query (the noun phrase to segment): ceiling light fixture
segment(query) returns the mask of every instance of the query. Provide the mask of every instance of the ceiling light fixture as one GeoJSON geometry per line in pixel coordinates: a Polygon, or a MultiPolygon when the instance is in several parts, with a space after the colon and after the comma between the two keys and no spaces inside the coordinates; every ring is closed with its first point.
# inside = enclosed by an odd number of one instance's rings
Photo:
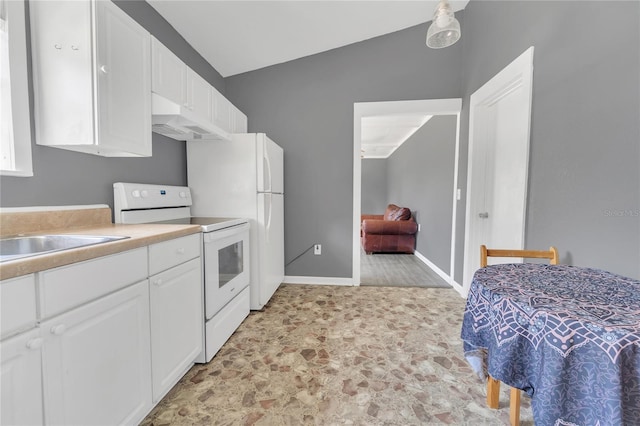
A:
{"type": "Polygon", "coordinates": [[[455,17],[452,9],[447,0],[441,0],[434,13],[433,20],[431,25],[428,30],[426,38],[426,43],[428,47],[436,49],[447,47],[457,42],[461,35],[460,25],[458,21],[455,17]]]}

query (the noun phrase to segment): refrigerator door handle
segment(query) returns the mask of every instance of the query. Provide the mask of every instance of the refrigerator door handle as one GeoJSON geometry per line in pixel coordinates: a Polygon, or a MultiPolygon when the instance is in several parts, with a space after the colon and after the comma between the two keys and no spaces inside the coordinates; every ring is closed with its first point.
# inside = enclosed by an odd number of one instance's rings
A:
{"type": "Polygon", "coordinates": [[[271,192],[272,188],[272,180],[271,165],[268,154],[265,149],[263,160],[264,164],[264,177],[263,175],[264,181],[264,191],[267,192],[271,192]]]}
{"type": "Polygon", "coordinates": [[[272,195],[271,193],[267,193],[266,195],[265,193],[265,216],[268,216],[265,218],[266,227],[265,225],[266,231],[266,241],[267,245],[269,242],[269,238],[272,219],[272,195]]]}

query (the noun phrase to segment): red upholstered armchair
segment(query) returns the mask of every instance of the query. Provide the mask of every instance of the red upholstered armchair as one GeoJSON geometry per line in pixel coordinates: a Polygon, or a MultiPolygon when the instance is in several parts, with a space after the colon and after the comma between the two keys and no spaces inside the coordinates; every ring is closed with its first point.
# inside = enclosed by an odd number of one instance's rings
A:
{"type": "Polygon", "coordinates": [[[408,208],[402,208],[393,204],[389,204],[384,215],[361,215],[361,243],[364,250],[368,255],[374,252],[414,253],[415,243],[415,235],[417,231],[417,224],[408,208]]]}

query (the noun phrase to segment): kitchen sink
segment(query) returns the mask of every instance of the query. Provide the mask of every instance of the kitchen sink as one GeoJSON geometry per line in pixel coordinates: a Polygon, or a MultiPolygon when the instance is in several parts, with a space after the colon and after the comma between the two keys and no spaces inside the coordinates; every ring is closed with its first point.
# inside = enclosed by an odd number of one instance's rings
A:
{"type": "Polygon", "coordinates": [[[44,254],[98,244],[130,238],[127,236],[104,236],[82,235],[41,235],[39,236],[29,236],[0,239],[0,262],[14,260],[32,256],[44,254]]]}

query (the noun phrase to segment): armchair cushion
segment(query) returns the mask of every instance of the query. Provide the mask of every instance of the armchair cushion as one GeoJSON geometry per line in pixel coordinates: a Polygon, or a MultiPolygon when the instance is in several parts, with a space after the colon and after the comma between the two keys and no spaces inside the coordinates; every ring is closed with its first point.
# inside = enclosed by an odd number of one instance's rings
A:
{"type": "Polygon", "coordinates": [[[409,208],[404,207],[400,207],[394,204],[389,204],[386,210],[383,218],[384,220],[393,221],[409,220],[411,217],[411,212],[409,208]]]}

